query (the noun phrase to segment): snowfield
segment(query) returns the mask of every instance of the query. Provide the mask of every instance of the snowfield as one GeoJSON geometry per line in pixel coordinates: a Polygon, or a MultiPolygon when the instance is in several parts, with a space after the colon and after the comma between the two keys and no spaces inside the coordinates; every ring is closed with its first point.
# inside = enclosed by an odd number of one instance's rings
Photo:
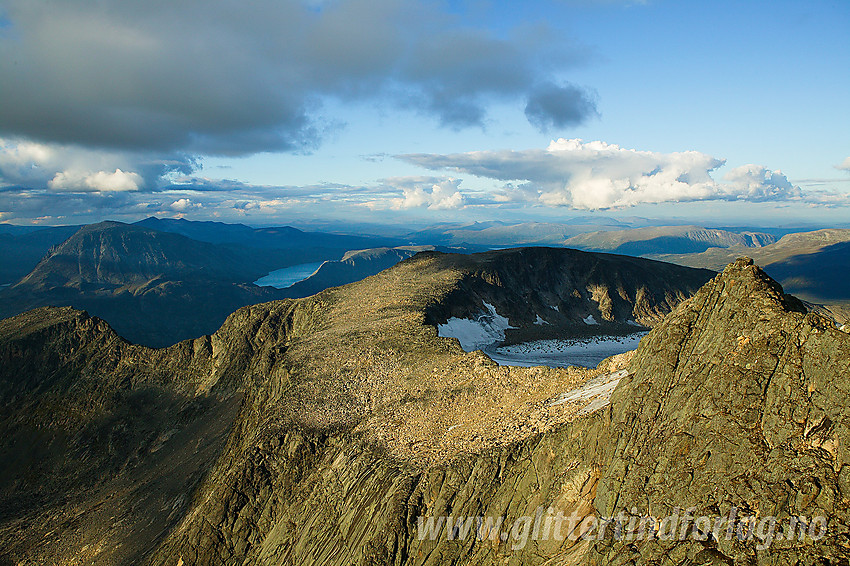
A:
{"type": "MultiPolygon", "coordinates": [[[[505,340],[505,330],[512,328],[507,317],[499,315],[494,306],[484,302],[487,311],[480,314],[474,319],[450,318],[446,323],[438,325],[438,336],[457,338],[465,351],[483,350],[490,358],[502,365],[530,367],[537,366],[564,367],[573,366],[595,367],[605,358],[637,348],[639,341],[648,332],[640,331],[623,336],[600,335],[587,338],[538,340],[513,345],[499,347],[495,345],[505,340]]],[[[587,325],[598,325],[593,316],[589,315],[584,321],[587,325]]],[[[545,323],[539,315],[535,324],[545,323]]]]}
{"type": "Polygon", "coordinates": [[[452,317],[444,324],[438,325],[438,336],[443,337],[453,337],[459,340],[462,348],[468,352],[484,348],[489,345],[503,341],[505,337],[505,330],[512,328],[507,318],[498,314],[494,306],[488,303],[483,302],[489,313],[481,313],[476,319],[464,319],[452,317]]]}

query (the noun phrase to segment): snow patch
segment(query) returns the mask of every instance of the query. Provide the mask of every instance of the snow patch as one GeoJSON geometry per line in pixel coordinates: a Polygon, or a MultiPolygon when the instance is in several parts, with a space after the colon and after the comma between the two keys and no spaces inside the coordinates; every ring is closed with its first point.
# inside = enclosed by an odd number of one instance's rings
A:
{"type": "Polygon", "coordinates": [[[558,306],[553,306],[555,305],[551,306],[551,308],[555,310],[556,312],[560,312],[558,306]]]}
{"type": "Polygon", "coordinates": [[[610,404],[610,397],[622,378],[628,375],[628,370],[620,370],[615,372],[603,375],[590,380],[580,387],[557,396],[548,403],[549,407],[570,403],[576,403],[582,405],[578,415],[590,414],[610,404]]]}
{"type": "Polygon", "coordinates": [[[548,325],[549,323],[545,320],[541,318],[539,314],[538,314],[534,323],[536,325],[548,325]]]}
{"type": "Polygon", "coordinates": [[[592,314],[591,314],[586,317],[582,319],[585,324],[590,325],[598,325],[598,323],[595,319],[592,314]]]}
{"type": "Polygon", "coordinates": [[[633,326],[643,328],[643,325],[634,321],[634,320],[629,319],[628,321],[627,319],[627,324],[633,326]]]}
{"type": "Polygon", "coordinates": [[[465,351],[470,352],[501,341],[505,340],[505,330],[513,328],[506,317],[499,315],[492,304],[484,302],[485,307],[490,313],[481,313],[474,319],[463,319],[455,317],[450,318],[446,323],[438,325],[438,336],[457,338],[465,351]]]}

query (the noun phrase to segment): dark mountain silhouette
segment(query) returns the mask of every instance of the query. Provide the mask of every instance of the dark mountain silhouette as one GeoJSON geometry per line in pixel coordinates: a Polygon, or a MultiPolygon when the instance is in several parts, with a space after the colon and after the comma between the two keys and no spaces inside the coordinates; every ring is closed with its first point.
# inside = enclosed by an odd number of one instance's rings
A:
{"type": "MultiPolygon", "coordinates": [[[[60,226],[28,230],[10,230],[0,233],[0,285],[10,285],[15,283],[31,271],[51,248],[61,243],[79,230],[80,226],[60,226]]],[[[8,228],[20,228],[15,225],[8,228]]]]}
{"type": "Polygon", "coordinates": [[[114,222],[105,222],[82,227],[72,236],[49,252],[31,272],[14,285],[0,292],[0,315],[7,316],[43,305],[70,306],[87,310],[107,320],[131,341],[159,346],[215,331],[229,314],[239,307],[280,297],[273,289],[256,287],[249,282],[277,266],[279,259],[273,255],[250,249],[239,250],[189,239],[181,235],[150,230],[141,227],[114,222]]]}

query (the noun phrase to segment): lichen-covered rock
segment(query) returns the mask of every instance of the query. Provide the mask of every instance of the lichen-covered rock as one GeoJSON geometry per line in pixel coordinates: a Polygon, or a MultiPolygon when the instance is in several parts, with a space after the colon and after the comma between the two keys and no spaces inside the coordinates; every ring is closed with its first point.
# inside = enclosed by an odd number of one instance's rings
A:
{"type": "Polygon", "coordinates": [[[850,409],[850,339],[826,319],[803,312],[800,304],[747,259],[732,264],[643,339],[630,367],[632,374],[621,382],[604,417],[609,433],[600,446],[600,462],[605,462],[595,502],[598,513],[609,516],[621,511],[664,517],[679,509],[692,509],[694,515],[727,516],[732,508],[747,514],[776,517],[781,526],[792,517],[825,517],[828,521],[826,537],[814,542],[776,541],[760,551],[756,541],[720,540],[628,543],[612,541],[595,545],[590,555],[597,563],[662,562],[666,555],[682,556],[676,563],[701,563],[694,557],[711,555],[715,561],[745,564],[846,564],[848,544],[850,409]]]}

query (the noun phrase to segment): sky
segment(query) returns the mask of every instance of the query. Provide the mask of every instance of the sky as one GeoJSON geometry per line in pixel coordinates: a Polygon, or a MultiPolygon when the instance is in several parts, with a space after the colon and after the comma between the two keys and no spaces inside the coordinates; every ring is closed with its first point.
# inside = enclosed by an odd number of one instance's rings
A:
{"type": "Polygon", "coordinates": [[[757,226],[847,225],[850,221],[850,8],[848,0],[688,2],[670,0],[432,1],[396,0],[153,0],[143,3],[127,0],[0,0],[0,223],[57,225],[158,216],[262,225],[355,223],[407,226],[492,220],[555,222],[581,216],[645,217],[664,223],[757,226]]]}

